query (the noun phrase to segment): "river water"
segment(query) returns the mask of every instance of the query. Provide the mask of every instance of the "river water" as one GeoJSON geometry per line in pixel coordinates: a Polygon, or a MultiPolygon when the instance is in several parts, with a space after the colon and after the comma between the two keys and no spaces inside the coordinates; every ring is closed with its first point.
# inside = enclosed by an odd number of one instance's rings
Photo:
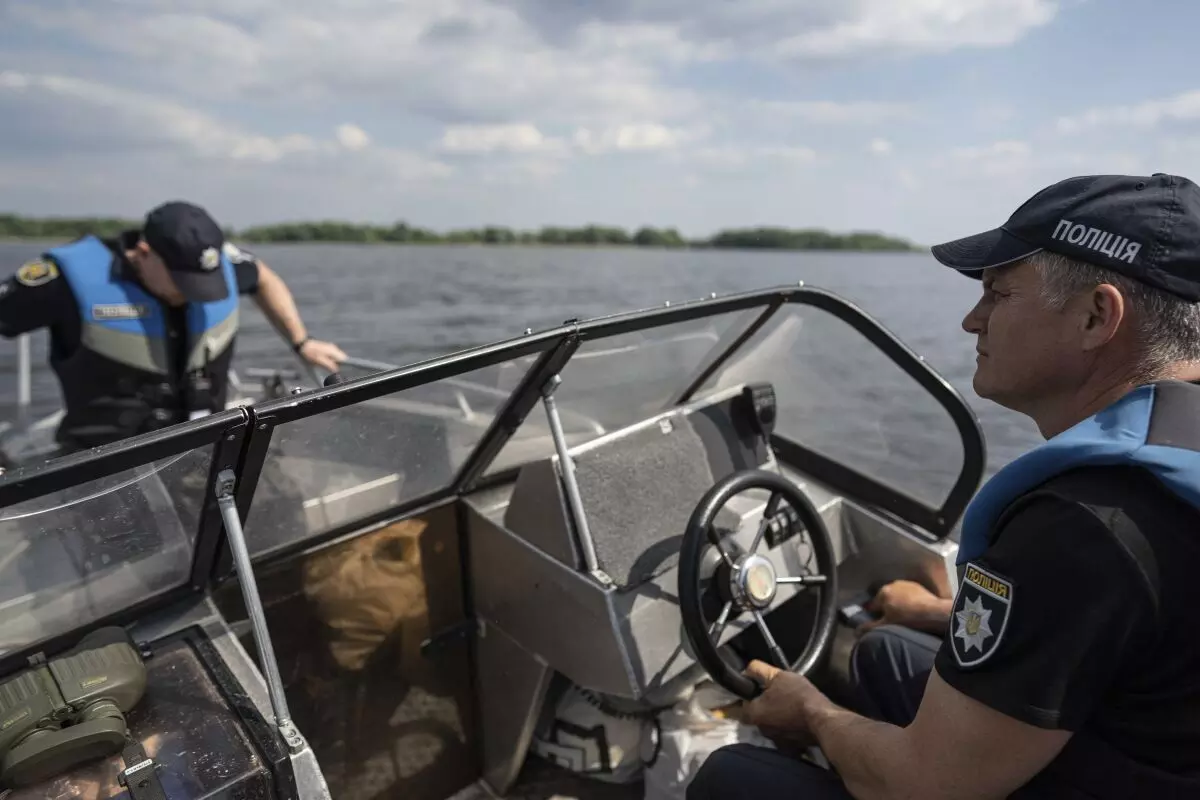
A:
{"type": "MultiPolygon", "coordinates": [[[[963,394],[978,414],[987,440],[989,474],[1041,440],[1030,420],[975,397],[970,385],[974,367],[974,339],[960,328],[962,317],[978,297],[979,285],[940,266],[928,254],[889,254],[717,251],[661,251],[626,248],[477,247],[320,244],[256,246],[253,251],[286,279],[312,336],[333,340],[353,356],[404,363],[558,324],[569,318],[583,318],[691,299],[803,281],[841,295],[867,311],[917,352],[963,394]]],[[[238,362],[287,363],[280,341],[251,302],[244,299],[238,362]]],[[[33,337],[34,403],[50,411],[58,407],[58,387],[45,365],[48,337],[44,330],[33,337]]],[[[15,401],[15,345],[0,340],[0,404],[9,407],[15,401]]],[[[0,243],[0,272],[8,274],[52,243],[0,243]]],[[[864,387],[872,376],[862,375],[864,387]]]]}

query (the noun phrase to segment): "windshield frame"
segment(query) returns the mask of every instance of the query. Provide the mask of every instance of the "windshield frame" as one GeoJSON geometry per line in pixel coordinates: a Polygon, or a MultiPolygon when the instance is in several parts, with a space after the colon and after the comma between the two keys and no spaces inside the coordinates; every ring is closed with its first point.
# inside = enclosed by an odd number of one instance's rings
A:
{"type": "MultiPolygon", "coordinates": [[[[246,519],[277,426],[524,357],[537,355],[447,486],[312,537],[308,537],[261,555],[253,563],[273,562],[368,527],[449,501],[465,493],[513,479],[521,464],[485,476],[487,469],[538,403],[547,380],[561,371],[584,343],[737,311],[763,310],[724,334],[693,375],[662,410],[687,402],[773,315],[789,304],[815,306],[852,326],[927,391],[952,418],[963,446],[963,460],[957,480],[940,508],[934,508],[899,489],[830,459],[776,433],[772,441],[783,459],[833,487],[940,538],[947,536],[978,487],[985,470],[986,450],[979,420],[956,389],[880,323],[849,301],[829,291],[797,284],[672,304],[581,321],[568,319],[562,326],[440,356],[342,383],[235,409],[12,472],[0,478],[0,508],[203,446],[214,446],[209,486],[221,469],[232,469],[238,477],[234,494],[241,519],[246,519]]],[[[154,606],[170,603],[189,593],[199,593],[230,572],[229,551],[214,493],[208,492],[203,506],[189,583],[112,615],[126,620],[154,606]]],[[[48,646],[48,640],[21,651],[29,654],[48,646]]],[[[17,652],[0,661],[0,666],[22,654],[17,652]]]]}

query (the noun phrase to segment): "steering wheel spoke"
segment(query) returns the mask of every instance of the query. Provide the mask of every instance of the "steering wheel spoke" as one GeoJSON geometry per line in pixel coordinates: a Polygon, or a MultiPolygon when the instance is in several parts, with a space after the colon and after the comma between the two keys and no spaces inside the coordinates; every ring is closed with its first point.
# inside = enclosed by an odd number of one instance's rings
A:
{"type": "Polygon", "coordinates": [[[778,511],[779,502],[783,499],[778,492],[772,492],[765,507],[754,539],[749,551],[751,554],[757,552],[758,547],[770,525],[773,518],[778,511]]]}
{"type": "MultiPolygon", "coordinates": [[[[748,470],[734,473],[711,488],[700,501],[690,520],[681,545],[678,579],[678,594],[685,635],[697,660],[720,685],[742,698],[751,699],[761,692],[761,687],[729,664],[718,651],[718,643],[731,618],[748,611],[769,652],[769,658],[780,668],[806,673],[816,665],[830,645],[835,622],[836,566],[828,530],[812,503],[797,486],[773,471],[748,470]],[[766,616],[778,599],[778,586],[787,584],[816,589],[816,618],[803,651],[791,661],[770,630],[766,616]],[[807,574],[795,576],[778,576],[772,554],[756,552],[782,503],[794,509],[808,534],[809,559],[803,568],[807,574]],[[750,489],[763,489],[771,493],[749,551],[743,551],[733,539],[723,541],[713,524],[720,509],[734,496],[750,489]],[[701,581],[720,592],[721,611],[715,622],[705,615],[701,595],[701,581]],[[719,563],[708,552],[711,545],[719,555],[719,563]],[[720,564],[715,573],[710,569],[713,563],[720,564]],[[701,573],[707,558],[707,574],[701,573]]],[[[708,596],[708,615],[714,612],[716,596],[708,596]]],[[[796,547],[788,541],[778,547],[796,547]]]]}
{"type": "Polygon", "coordinates": [[[801,576],[780,576],[776,577],[776,583],[781,584],[816,585],[822,585],[828,583],[828,576],[820,574],[810,574],[801,576]]]}
{"type": "Polygon", "coordinates": [[[789,669],[788,661],[784,653],[774,638],[760,610],[754,609],[752,613],[756,624],[776,661],[775,665],[784,670],[789,669]]]}
{"type": "Polygon", "coordinates": [[[733,601],[727,601],[724,605],[718,619],[713,622],[708,631],[710,637],[715,637],[718,641],[729,619],[730,613],[733,607],[733,601]]]}
{"type": "Polygon", "coordinates": [[[709,541],[720,556],[722,560],[731,570],[736,568],[735,559],[722,544],[714,532],[709,541]]]}

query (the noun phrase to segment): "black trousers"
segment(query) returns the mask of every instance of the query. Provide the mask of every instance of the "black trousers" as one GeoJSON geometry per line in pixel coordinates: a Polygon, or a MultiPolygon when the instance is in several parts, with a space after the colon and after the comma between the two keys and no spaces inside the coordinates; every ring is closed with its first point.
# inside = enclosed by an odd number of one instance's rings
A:
{"type": "MultiPolygon", "coordinates": [[[[865,634],[856,644],[851,656],[851,674],[861,711],[870,717],[902,726],[910,723],[915,716],[941,640],[937,637],[897,626],[882,626],[865,634]]],[[[719,749],[709,756],[688,787],[686,797],[691,800],[769,800],[776,797],[799,798],[806,800],[844,800],[852,797],[835,773],[772,750],[745,744],[736,744],[719,749]]]]}

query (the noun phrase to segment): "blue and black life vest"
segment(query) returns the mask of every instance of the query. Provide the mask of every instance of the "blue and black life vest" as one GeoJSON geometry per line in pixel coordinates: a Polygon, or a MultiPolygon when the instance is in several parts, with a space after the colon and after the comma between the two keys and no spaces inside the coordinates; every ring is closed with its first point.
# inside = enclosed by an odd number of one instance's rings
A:
{"type": "Polygon", "coordinates": [[[983,555],[996,533],[996,523],[1012,501],[1058,475],[1074,469],[1091,466],[1120,465],[1146,468],[1178,497],[1200,510],[1200,386],[1178,381],[1164,381],[1138,387],[1098,413],[1050,439],[1003,467],[983,486],[964,512],[958,557],[959,565],[983,555]]]}
{"type": "Polygon", "coordinates": [[[230,292],[220,301],[187,304],[182,313],[186,324],[172,326],[169,318],[177,313],[120,272],[120,257],[93,235],[45,252],[58,267],[75,297],[81,327],[79,348],[65,356],[52,352],[50,362],[61,384],[66,412],[57,437],[68,448],[93,447],[224,409],[228,382],[227,378],[238,327],[238,297],[232,263],[224,253],[219,264],[230,292]],[[186,353],[175,339],[186,335],[186,353]]]}
{"type": "MultiPolygon", "coordinates": [[[[1197,522],[1200,529],[1200,385],[1170,380],[1140,386],[1098,413],[1050,439],[1002,468],[985,484],[964,513],[958,560],[960,567],[984,555],[1001,528],[1022,504],[1036,497],[1044,489],[1060,496],[1070,496],[1069,483],[1061,477],[1078,468],[1102,466],[1142,467],[1156,478],[1159,484],[1197,511],[1197,522]]],[[[1024,800],[1103,800],[1128,797],[1187,798],[1200,797],[1200,776],[1175,775],[1136,761],[1117,750],[1087,727],[1075,733],[1062,752],[1040,773],[1012,797],[1024,800]]],[[[1125,529],[1126,535],[1142,537],[1140,531],[1125,529]]]]}

